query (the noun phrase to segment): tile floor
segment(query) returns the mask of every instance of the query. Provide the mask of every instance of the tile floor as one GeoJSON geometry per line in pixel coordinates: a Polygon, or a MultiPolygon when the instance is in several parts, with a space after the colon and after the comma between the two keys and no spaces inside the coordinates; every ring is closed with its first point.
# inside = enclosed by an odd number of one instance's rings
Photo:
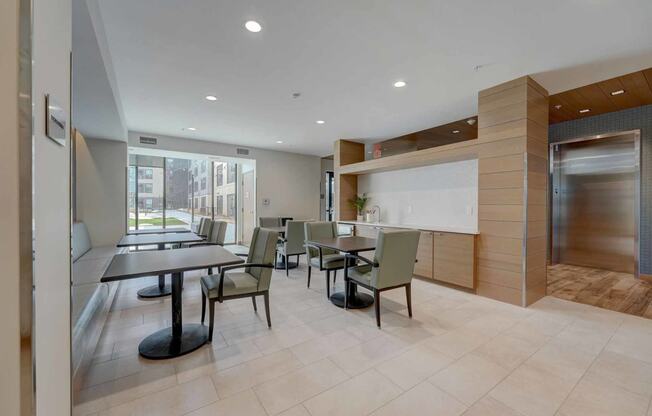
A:
{"type": "MultiPolygon", "coordinates": [[[[547,296],[526,310],[419,280],[413,282],[414,319],[408,319],[403,290],[385,292],[382,299],[382,331],[374,327],[373,310],[342,311],[326,300],[323,274],[313,273],[313,288],[306,289],[306,266],[297,269],[291,270],[289,279],[281,271],[274,273],[271,292],[273,330],[267,329],[262,311],[256,316],[249,299],[216,304],[216,332],[214,342],[189,355],[166,361],[147,361],[136,355],[138,342],[153,331],[169,325],[170,313],[169,300],[138,301],[135,291],[149,283],[145,279],[122,282],[82,390],[76,394],[74,416],[137,415],[250,415],[317,416],[326,415],[546,416],[605,415],[652,416],[652,321],[547,296]]],[[[187,275],[184,293],[184,322],[198,322],[200,314],[199,272],[187,275]]]]}

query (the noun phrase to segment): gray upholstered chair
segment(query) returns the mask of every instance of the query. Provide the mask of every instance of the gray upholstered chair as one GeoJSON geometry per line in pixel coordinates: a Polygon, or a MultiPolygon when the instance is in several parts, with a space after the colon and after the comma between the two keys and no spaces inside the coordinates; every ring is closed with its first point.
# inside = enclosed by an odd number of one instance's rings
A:
{"type": "MultiPolygon", "coordinates": [[[[216,245],[223,246],[224,244],[226,231],[228,224],[224,221],[212,221],[213,223],[211,227],[210,232],[205,241],[186,243],[182,247],[195,247],[211,245],[216,245]]],[[[212,268],[208,268],[208,273],[212,275],[212,268]]],[[[218,267],[218,271],[220,270],[218,267]]]]}
{"type": "Polygon", "coordinates": [[[281,227],[282,226],[280,217],[259,217],[259,226],[263,228],[281,227]]]}
{"type": "Polygon", "coordinates": [[[205,317],[207,298],[209,303],[209,341],[212,341],[214,322],[214,305],[216,301],[221,303],[226,300],[248,297],[252,298],[253,308],[257,312],[256,296],[263,296],[268,326],[271,328],[271,320],[269,308],[269,291],[272,273],[278,232],[255,227],[253,234],[246,263],[232,266],[225,266],[218,275],[210,275],[201,277],[202,301],[202,316],[201,321],[203,325],[205,317]],[[234,271],[242,268],[242,271],[234,271]]]}
{"type": "Polygon", "coordinates": [[[344,256],[335,250],[314,246],[307,243],[308,240],[323,238],[332,238],[337,237],[337,222],[306,222],[304,225],[308,271],[307,287],[310,286],[311,273],[312,267],[316,267],[321,271],[326,271],[326,281],[327,297],[330,298],[330,272],[334,271],[333,283],[335,283],[337,270],[344,269],[344,256]]]}
{"type": "MultiPolygon", "coordinates": [[[[360,260],[366,264],[347,268],[344,273],[345,285],[352,284],[357,284],[372,291],[374,295],[375,313],[377,325],[380,329],[380,292],[405,286],[408,311],[409,317],[412,318],[411,295],[411,283],[420,234],[418,230],[394,231],[378,231],[377,244],[373,261],[367,259],[359,255],[347,254],[346,258],[350,265],[352,261],[360,260]]],[[[345,308],[348,307],[348,290],[345,290],[345,308]]]]}
{"type": "Polygon", "coordinates": [[[287,221],[285,226],[286,228],[285,237],[281,238],[280,243],[277,247],[277,253],[284,257],[286,276],[289,276],[289,256],[297,256],[297,265],[299,262],[300,256],[306,252],[304,243],[305,235],[304,227],[305,221],[287,221]]]}
{"type": "Polygon", "coordinates": [[[197,231],[197,235],[201,236],[202,237],[208,237],[210,233],[212,228],[213,222],[212,220],[206,217],[201,217],[199,225],[197,231]]]}

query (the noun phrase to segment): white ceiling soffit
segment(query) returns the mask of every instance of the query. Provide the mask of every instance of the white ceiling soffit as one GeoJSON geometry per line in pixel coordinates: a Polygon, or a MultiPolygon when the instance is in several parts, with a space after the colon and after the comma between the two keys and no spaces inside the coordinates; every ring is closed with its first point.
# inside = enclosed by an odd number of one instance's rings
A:
{"type": "Polygon", "coordinates": [[[230,1],[204,0],[100,0],[99,4],[128,129],[242,145],[320,155],[331,154],[333,141],[339,138],[374,140],[389,138],[456,120],[477,113],[477,91],[530,73],[552,93],[652,66],[652,0],[615,0],[387,1],[349,0],[311,1],[287,0],[230,1]],[[263,30],[254,34],[244,29],[244,22],[256,19],[263,30]],[[397,79],[408,82],[404,89],[392,86],[397,79]],[[218,101],[209,102],[203,97],[216,94],[218,101]],[[301,92],[300,98],[292,98],[293,92],[301,92]],[[327,121],[319,126],[315,120],[327,121]],[[196,131],[182,130],[194,126],[196,131]]]}
{"type": "Polygon", "coordinates": [[[85,136],[95,138],[127,141],[127,133],[121,101],[119,97],[110,57],[105,38],[102,19],[98,16],[99,10],[96,1],[74,0],[72,4],[73,27],[72,34],[73,62],[73,112],[72,117],[74,126],[85,136]]]}

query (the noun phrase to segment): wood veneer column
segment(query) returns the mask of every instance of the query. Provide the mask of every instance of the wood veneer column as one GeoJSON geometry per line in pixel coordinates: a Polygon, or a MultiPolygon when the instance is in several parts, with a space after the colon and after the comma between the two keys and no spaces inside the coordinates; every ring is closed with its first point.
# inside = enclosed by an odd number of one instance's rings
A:
{"type": "Polygon", "coordinates": [[[347,140],[336,140],[334,147],[334,168],[335,190],[335,200],[336,220],[355,220],[357,213],[348,201],[356,196],[357,192],[357,175],[351,174],[340,174],[339,170],[341,166],[364,161],[364,144],[347,140]]]}
{"type": "Polygon", "coordinates": [[[518,305],[527,306],[546,294],[546,272],[548,157],[548,92],[529,77],[523,77],[479,92],[478,138],[479,142],[479,204],[478,273],[477,292],[481,295],[518,305]]]}

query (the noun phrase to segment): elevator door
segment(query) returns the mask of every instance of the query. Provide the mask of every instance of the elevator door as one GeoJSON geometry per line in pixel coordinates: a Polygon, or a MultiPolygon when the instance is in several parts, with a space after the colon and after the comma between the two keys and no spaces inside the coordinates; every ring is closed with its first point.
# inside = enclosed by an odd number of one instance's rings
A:
{"type": "Polygon", "coordinates": [[[638,135],[634,132],[603,138],[553,145],[552,211],[553,225],[553,263],[562,263],[637,274],[637,218],[639,195],[638,135]]]}

